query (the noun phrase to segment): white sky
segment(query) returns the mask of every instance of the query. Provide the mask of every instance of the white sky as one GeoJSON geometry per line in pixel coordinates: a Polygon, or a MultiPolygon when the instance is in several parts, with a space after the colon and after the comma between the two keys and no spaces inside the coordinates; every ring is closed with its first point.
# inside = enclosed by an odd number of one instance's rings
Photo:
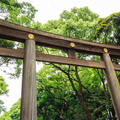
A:
{"type": "Polygon", "coordinates": [[[64,10],[69,10],[74,7],[80,8],[81,7],[87,6],[94,12],[100,15],[100,17],[104,17],[108,16],[113,13],[118,12],[120,11],[120,0],[17,0],[20,2],[24,1],[32,3],[33,7],[34,5],[36,9],[39,10],[36,15],[36,19],[34,19],[42,23],[46,23],[48,19],[49,20],[54,19],[58,19],[60,14],[64,10]]]}
{"type": "MultiPolygon", "coordinates": [[[[32,3],[38,11],[36,15],[35,21],[38,21],[42,23],[46,23],[49,20],[59,19],[60,12],[61,14],[63,10],[69,10],[74,7],[80,8],[86,6],[87,6],[94,12],[100,15],[100,17],[106,17],[113,13],[118,12],[120,11],[120,0],[19,0],[17,1],[22,2],[24,1],[32,3]]],[[[2,99],[5,103],[5,108],[6,106],[8,111],[9,110],[13,103],[17,102],[21,95],[21,78],[18,79],[20,80],[10,80],[5,74],[0,71],[0,75],[4,75],[3,76],[6,80],[6,81],[9,85],[9,97],[3,96],[2,95],[2,99]]]]}

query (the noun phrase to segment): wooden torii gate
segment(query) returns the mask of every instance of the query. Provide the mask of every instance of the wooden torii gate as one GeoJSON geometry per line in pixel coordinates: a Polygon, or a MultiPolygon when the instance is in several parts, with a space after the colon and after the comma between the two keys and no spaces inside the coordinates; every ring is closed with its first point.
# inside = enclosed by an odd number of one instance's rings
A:
{"type": "Polygon", "coordinates": [[[93,68],[104,69],[106,74],[108,86],[109,88],[113,104],[118,120],[120,120],[120,87],[119,82],[116,76],[115,70],[120,71],[120,65],[119,65],[112,63],[110,56],[116,58],[120,58],[120,48],[119,46],[115,46],[85,41],[79,39],[75,39],[58,35],[45,32],[38,30],[33,29],[17,25],[0,19],[0,38],[6,39],[14,41],[23,42],[24,44],[24,50],[20,49],[14,49],[0,48],[0,56],[2,56],[14,58],[23,59],[23,70],[22,87],[21,108],[21,120],[35,120],[37,119],[37,115],[36,94],[36,60],[39,61],[43,61],[53,63],[72,65],[86,67],[93,68]],[[64,57],[52,55],[44,54],[35,50],[36,45],[65,50],[68,51],[68,57],[64,57]],[[75,55],[76,52],[85,53],[93,55],[98,55],[102,57],[102,61],[96,62],[95,61],[83,60],[76,58],[75,55]]]}

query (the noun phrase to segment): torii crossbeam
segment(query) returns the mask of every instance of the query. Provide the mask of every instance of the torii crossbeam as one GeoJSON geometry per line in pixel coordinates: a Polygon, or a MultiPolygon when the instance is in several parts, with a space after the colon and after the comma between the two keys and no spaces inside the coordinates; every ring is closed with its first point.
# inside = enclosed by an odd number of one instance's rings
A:
{"type": "Polygon", "coordinates": [[[6,39],[14,41],[23,42],[25,45],[24,50],[20,49],[14,49],[0,48],[0,56],[2,56],[14,58],[23,59],[23,74],[22,87],[21,108],[21,120],[36,120],[37,118],[36,94],[36,65],[35,67],[36,60],[39,61],[43,61],[52,63],[65,64],[78,66],[94,68],[104,69],[106,73],[107,81],[109,88],[114,107],[116,114],[118,119],[120,119],[120,86],[118,80],[116,76],[115,71],[116,70],[120,71],[120,65],[119,65],[112,63],[110,57],[120,58],[120,47],[118,46],[109,45],[92,42],[76,39],[71,38],[45,32],[38,30],[33,29],[18,25],[2,20],[0,20],[0,38],[6,39]],[[57,49],[61,49],[64,50],[68,52],[68,57],[64,57],[44,54],[35,50],[36,45],[49,47],[57,49]],[[97,62],[93,61],[77,59],[75,53],[77,52],[84,53],[92,55],[98,55],[102,57],[102,61],[97,62]]]}

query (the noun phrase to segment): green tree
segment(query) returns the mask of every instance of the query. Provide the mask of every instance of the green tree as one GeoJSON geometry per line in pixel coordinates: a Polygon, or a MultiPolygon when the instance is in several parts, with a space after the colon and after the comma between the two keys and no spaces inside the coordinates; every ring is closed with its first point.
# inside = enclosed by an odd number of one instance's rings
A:
{"type": "MultiPolygon", "coordinates": [[[[37,74],[37,100],[38,116],[38,120],[55,120],[59,119],[72,120],[72,119],[77,120],[81,119],[85,120],[89,119],[98,120],[116,120],[115,114],[108,89],[105,76],[103,70],[77,67],[73,66],[64,65],[50,64],[46,64],[37,74]]],[[[110,36],[115,35],[110,33],[115,33],[110,31],[107,37],[103,35],[105,32],[104,25],[102,26],[103,19],[99,19],[99,16],[91,11],[87,6],[83,8],[74,8],[70,11],[63,11],[60,16],[60,19],[56,20],[49,20],[46,24],[42,25],[41,23],[37,22],[33,22],[30,27],[41,30],[58,34],[70,37],[81,39],[86,39],[92,41],[106,43],[104,37],[106,37],[106,40],[109,41],[110,36]],[[104,27],[101,29],[100,28],[100,26],[104,27]],[[99,32],[99,30],[102,31],[103,32],[99,32]],[[97,29],[97,34],[96,32],[97,29]]],[[[66,51],[59,50],[37,46],[37,48],[47,54],[62,56],[67,56],[66,51]]],[[[85,54],[77,53],[77,57],[81,59],[86,59],[97,61],[101,58],[97,56],[90,56],[85,54]]],[[[10,112],[6,113],[7,117],[11,112],[13,116],[17,120],[19,117],[19,106],[16,102],[16,105],[12,108],[10,112]]],[[[112,24],[112,27],[113,31],[118,30],[119,32],[119,28],[114,29],[115,25],[112,24]]],[[[116,22],[117,16],[119,20],[120,17],[116,15],[115,20],[116,22]]]]}
{"type": "Polygon", "coordinates": [[[0,14],[1,17],[4,13],[3,19],[8,20],[6,21],[10,21],[14,23],[26,26],[30,26],[30,25],[33,20],[35,16],[35,13],[38,11],[32,6],[33,5],[27,2],[20,3],[16,0],[1,0],[0,2],[0,6],[1,14],[0,12],[1,16],[0,14]]]}
{"type": "MultiPolygon", "coordinates": [[[[66,11],[62,11],[64,12],[60,15],[60,19],[58,20],[54,20],[50,21],[41,27],[41,29],[45,31],[59,34],[70,37],[82,39],[89,39],[90,34],[93,34],[95,30],[97,21],[98,19],[98,15],[89,10],[88,7],[83,7],[85,8],[79,8],[81,9],[75,8],[71,9],[71,11],[70,12],[66,11]],[[94,29],[91,27],[94,26],[94,29]]],[[[81,81],[78,74],[77,67],[72,74],[75,73],[77,83],[73,82],[74,81],[71,76],[69,71],[70,71],[69,67],[65,68],[68,69],[66,73],[62,68],[58,66],[53,66],[60,70],[66,74],[76,94],[83,109],[87,115],[89,119],[91,119],[91,115],[90,112],[87,107],[84,100],[82,92],[82,88],[81,81]],[[78,82],[79,89],[76,88],[75,84],[77,84],[78,82]]],[[[52,49],[48,51],[52,51],[54,50],[52,49]]],[[[81,56],[80,53],[79,55],[81,56]]],[[[50,53],[52,52],[48,52],[50,53]]]]}
{"type": "MultiPolygon", "coordinates": [[[[8,91],[7,86],[8,86],[3,77],[1,75],[0,78],[0,96],[5,95],[9,92],[8,91]]],[[[4,110],[5,112],[5,108],[3,104],[5,103],[1,100],[0,101],[0,115],[4,110]]]]}
{"type": "MultiPolygon", "coordinates": [[[[78,69],[78,71],[76,73],[79,73],[80,77],[76,74],[77,79],[75,80],[77,81],[74,80],[75,78],[75,69],[72,71],[68,69],[70,67],[65,67],[67,68],[60,66],[53,66],[60,70],[67,75],[68,78],[71,82],[72,88],[73,86],[74,91],[76,91],[76,95],[78,95],[78,99],[81,101],[83,101],[79,103],[85,102],[90,110],[93,117],[93,119],[116,119],[115,114],[112,103],[110,99],[110,95],[106,84],[106,81],[103,70],[98,70],[94,69],[93,68],[91,72],[88,72],[83,71],[87,69],[78,69]],[[85,90],[84,89],[91,94],[90,99],[83,95],[87,93],[83,91],[85,90]],[[87,79],[87,77],[83,77],[82,79],[81,73],[85,73],[85,76],[86,76],[90,75],[89,79],[87,79]],[[89,104],[94,101],[95,104],[89,104]],[[87,81],[85,84],[84,81],[87,80],[87,81]],[[79,97],[79,95],[82,95],[82,97],[79,97]],[[83,72],[79,72],[79,70],[82,71],[83,72]],[[93,74],[95,73],[95,77],[93,74]],[[81,88],[81,84],[83,85],[81,88]],[[91,76],[90,74],[91,74],[93,75],[91,76]],[[70,76],[74,75],[73,76],[73,77],[70,76]],[[86,83],[87,85],[87,86],[85,85],[86,83]],[[79,99],[82,98],[82,100],[79,99]],[[97,93],[94,92],[96,91],[97,93]],[[83,82],[82,80],[83,78],[83,82]],[[77,83],[77,87],[76,85],[77,83]],[[81,90],[82,88],[82,92],[81,90]],[[96,103],[95,101],[96,99],[96,103]]],[[[82,39],[86,39],[90,41],[100,42],[99,41],[99,36],[96,40],[95,33],[96,35],[96,30],[100,24],[99,25],[98,19],[98,15],[89,10],[86,6],[85,8],[79,8],[81,9],[74,8],[69,12],[70,11],[65,11],[60,15],[60,19],[58,20],[52,20],[40,27],[40,29],[45,31],[54,33],[70,37],[82,39]],[[79,11],[81,13],[76,13],[79,11]]],[[[82,59],[86,59],[93,60],[97,61],[100,60],[100,57],[96,56],[82,55],[84,54],[77,53],[77,57],[82,59]]],[[[49,54],[52,54],[53,49],[49,49],[49,54]]],[[[58,56],[60,52],[58,50],[57,54],[58,56]]],[[[102,42],[102,44],[104,40],[103,38],[102,42]]]]}
{"type": "Polygon", "coordinates": [[[108,17],[99,19],[99,24],[97,29],[96,38],[97,40],[98,38],[98,41],[102,43],[111,44],[120,45],[120,23],[119,25],[120,21],[119,23],[120,19],[120,12],[116,13],[114,13],[109,16],[108,17]]]}
{"type": "MultiPolygon", "coordinates": [[[[33,21],[33,20],[35,16],[35,14],[37,11],[32,5],[32,4],[26,2],[20,3],[16,0],[1,0],[0,3],[0,18],[5,19],[3,20],[9,21],[13,23],[20,24],[18,25],[23,25],[29,27],[33,21]]],[[[21,69],[20,67],[22,63],[22,61],[17,59],[6,58],[4,57],[0,57],[0,66],[4,65],[3,64],[7,66],[10,64],[12,64],[17,65],[13,68],[15,68],[15,73],[11,73],[9,74],[13,76],[14,77],[19,77],[20,73],[21,73],[21,69]]],[[[20,46],[18,43],[14,42],[8,40],[0,39],[0,47],[4,47],[13,49],[17,47],[21,47],[20,46]]]]}
{"type": "Polygon", "coordinates": [[[8,112],[10,111],[6,112],[1,116],[0,117],[1,120],[12,120],[12,118],[10,116],[10,112],[8,112]]]}
{"type": "Polygon", "coordinates": [[[60,19],[64,22],[63,31],[63,35],[70,37],[81,39],[90,40],[91,42],[91,38],[93,40],[91,36],[92,36],[92,33],[94,33],[96,26],[99,16],[95,13],[94,13],[87,7],[83,7],[85,8],[75,8],[71,9],[71,11],[70,12],[65,10],[66,11],[62,11],[64,12],[60,14],[60,19]]]}
{"type": "Polygon", "coordinates": [[[57,70],[52,66],[54,65],[44,65],[44,66],[37,74],[37,99],[38,115],[39,119],[48,120],[55,120],[59,119],[64,120],[62,119],[67,119],[71,120],[74,119],[74,114],[77,113],[75,106],[76,101],[76,98],[69,96],[74,96],[74,92],[71,88],[70,82],[67,79],[65,75],[61,71],[57,70]],[[73,103],[71,104],[69,103],[73,103]],[[73,104],[74,103],[74,106],[73,104]]]}
{"type": "Polygon", "coordinates": [[[17,102],[14,104],[13,105],[9,111],[4,113],[1,117],[0,115],[0,120],[20,120],[20,107],[21,99],[19,99],[18,102],[17,102]]]}
{"type": "MultiPolygon", "coordinates": [[[[0,18],[5,20],[8,21],[21,25],[23,25],[29,27],[35,16],[35,14],[37,11],[31,4],[26,2],[20,3],[16,0],[0,0],[0,18]]],[[[2,67],[3,65],[8,67],[8,65],[12,64],[14,65],[15,73],[11,72],[12,73],[7,73],[12,77],[19,77],[19,76],[21,72],[21,67],[20,67],[22,63],[22,61],[17,59],[8,58],[4,57],[0,57],[0,66],[2,67]]],[[[19,46],[19,44],[15,42],[13,42],[8,40],[0,39],[0,47],[2,47],[14,49],[18,46],[19,46]]],[[[0,111],[4,110],[3,101],[0,101],[0,111]]],[[[2,87],[0,84],[0,90],[3,90],[3,86],[6,84],[3,80],[2,82],[2,79],[0,75],[1,80],[0,82],[1,84],[5,83],[4,84],[2,87]]]]}

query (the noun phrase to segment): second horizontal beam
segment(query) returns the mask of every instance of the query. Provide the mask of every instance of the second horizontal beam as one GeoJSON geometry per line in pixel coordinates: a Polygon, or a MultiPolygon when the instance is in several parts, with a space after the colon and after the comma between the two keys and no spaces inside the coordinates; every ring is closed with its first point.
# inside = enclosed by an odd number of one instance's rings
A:
{"type": "MultiPolygon", "coordinates": [[[[52,55],[44,54],[42,52],[38,52],[37,50],[36,55],[36,60],[39,61],[53,63],[61,64],[70,65],[85,67],[93,68],[104,69],[105,69],[105,65],[103,61],[95,62],[97,61],[83,60],[74,58],[64,57],[52,55]]],[[[23,59],[24,57],[24,50],[22,49],[12,49],[4,48],[0,48],[0,56],[8,57],[13,58],[23,59]]],[[[114,65],[114,69],[118,71],[120,71],[120,65],[114,64],[112,65],[114,65]]]]}

